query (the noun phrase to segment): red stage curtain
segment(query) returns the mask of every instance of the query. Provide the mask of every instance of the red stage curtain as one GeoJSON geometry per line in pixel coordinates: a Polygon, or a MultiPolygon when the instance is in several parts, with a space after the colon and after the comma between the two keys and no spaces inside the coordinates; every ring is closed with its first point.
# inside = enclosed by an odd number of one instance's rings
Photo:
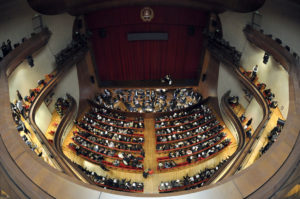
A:
{"type": "Polygon", "coordinates": [[[85,18],[92,33],[92,41],[100,80],[148,80],[159,79],[167,74],[171,75],[173,79],[196,79],[198,76],[199,67],[203,42],[202,33],[206,23],[206,17],[205,13],[198,10],[183,8],[153,7],[155,15],[153,21],[146,23],[141,20],[139,14],[141,7],[132,7],[128,8],[118,8],[100,11],[90,14],[85,18]],[[168,41],[127,41],[127,34],[137,32],[163,32],[168,33],[168,41]],[[100,29],[106,30],[106,37],[101,38],[99,34],[100,29]],[[188,30],[191,25],[195,30],[193,35],[189,35],[188,30]]]}

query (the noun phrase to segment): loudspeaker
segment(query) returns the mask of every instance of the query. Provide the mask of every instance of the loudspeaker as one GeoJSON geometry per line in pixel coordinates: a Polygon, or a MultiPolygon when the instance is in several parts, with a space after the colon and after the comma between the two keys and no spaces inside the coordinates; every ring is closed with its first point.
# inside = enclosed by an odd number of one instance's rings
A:
{"type": "Polygon", "coordinates": [[[285,46],[285,47],[290,53],[290,47],[289,46],[285,46]]]}
{"type": "Polygon", "coordinates": [[[23,127],[24,126],[21,125],[17,126],[17,131],[23,131],[23,127]]]}
{"type": "Polygon", "coordinates": [[[298,55],[297,54],[297,53],[294,52],[293,55],[295,59],[298,55]]]}
{"type": "Polygon", "coordinates": [[[28,57],[27,55],[27,59],[26,57],[28,63],[30,66],[31,67],[35,66],[34,65],[34,61],[32,56],[30,54],[28,57]]]}
{"type": "Polygon", "coordinates": [[[106,38],[107,34],[107,32],[104,28],[100,28],[102,29],[99,29],[98,33],[99,33],[100,38],[106,38]]]}
{"type": "Polygon", "coordinates": [[[188,31],[187,29],[188,33],[189,36],[194,36],[195,32],[195,27],[193,26],[188,26],[188,31]]]}
{"type": "Polygon", "coordinates": [[[202,81],[203,83],[206,79],[207,75],[205,74],[203,74],[202,77],[202,81]]]}
{"type": "Polygon", "coordinates": [[[278,38],[276,38],[275,41],[280,44],[282,44],[282,41],[278,38]]]}
{"type": "Polygon", "coordinates": [[[267,63],[269,59],[269,54],[267,53],[265,53],[263,59],[263,63],[266,64],[267,64],[267,63]]]}
{"type": "Polygon", "coordinates": [[[78,28],[79,30],[82,29],[83,25],[82,24],[82,20],[80,19],[78,19],[78,28]]]}
{"type": "Polygon", "coordinates": [[[212,20],[211,23],[212,26],[215,27],[217,26],[217,21],[216,20],[212,20]]]}
{"type": "Polygon", "coordinates": [[[277,124],[277,125],[282,126],[284,126],[285,122],[284,120],[278,119],[277,124]]]}
{"type": "Polygon", "coordinates": [[[90,76],[90,80],[93,85],[95,82],[94,76],[90,76]]]}

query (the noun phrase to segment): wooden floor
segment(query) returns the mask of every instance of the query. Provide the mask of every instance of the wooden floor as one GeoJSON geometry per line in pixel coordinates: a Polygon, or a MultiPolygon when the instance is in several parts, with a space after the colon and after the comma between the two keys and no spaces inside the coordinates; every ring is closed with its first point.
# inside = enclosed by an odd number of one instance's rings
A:
{"type": "Polygon", "coordinates": [[[32,143],[36,146],[36,149],[34,151],[36,154],[37,155],[41,153],[42,151],[42,156],[43,160],[51,166],[55,168],[56,168],[52,161],[53,160],[49,157],[48,156],[44,150],[43,146],[40,142],[35,133],[29,124],[30,123],[21,116],[21,119],[24,124],[30,133],[29,134],[25,134],[24,131],[21,131],[20,134],[21,137],[25,135],[28,139],[32,143]]]}
{"type": "MultiPolygon", "coordinates": [[[[142,173],[137,173],[127,172],[126,170],[118,169],[112,169],[107,172],[102,170],[99,166],[88,161],[80,157],[76,156],[76,154],[68,148],[68,144],[72,141],[73,131],[77,129],[74,126],[67,136],[63,144],[63,148],[64,154],[76,163],[81,165],[86,168],[99,174],[99,175],[108,176],[112,178],[121,178],[130,179],[133,183],[133,181],[144,182],[144,193],[158,193],[158,188],[159,184],[163,181],[168,181],[176,179],[182,179],[186,175],[194,175],[204,169],[209,167],[213,167],[217,165],[220,161],[233,154],[237,148],[237,143],[230,131],[225,127],[224,131],[227,135],[227,138],[231,139],[232,143],[219,154],[212,158],[200,163],[189,166],[182,167],[171,171],[165,172],[157,172],[157,158],[158,154],[156,152],[156,140],[154,124],[155,122],[154,118],[148,118],[144,120],[145,127],[144,134],[145,141],[144,144],[145,157],[143,165],[145,169],[151,169],[155,172],[146,179],[142,177],[142,173]]],[[[223,126],[224,124],[220,115],[214,113],[223,126]]]]}
{"type": "Polygon", "coordinates": [[[52,140],[54,139],[54,135],[50,134],[51,130],[52,131],[56,132],[57,128],[57,125],[60,123],[61,119],[59,115],[55,109],[53,113],[52,112],[52,117],[49,125],[47,130],[45,134],[45,136],[48,140],[52,140]]]}
{"type": "Polygon", "coordinates": [[[255,144],[254,142],[255,147],[253,151],[246,158],[246,160],[242,167],[243,169],[246,168],[255,162],[260,156],[260,149],[268,143],[268,136],[273,128],[277,125],[277,121],[279,117],[281,119],[285,120],[284,119],[278,107],[275,109],[271,109],[272,112],[270,116],[270,120],[268,121],[266,126],[259,139],[255,144]]]}

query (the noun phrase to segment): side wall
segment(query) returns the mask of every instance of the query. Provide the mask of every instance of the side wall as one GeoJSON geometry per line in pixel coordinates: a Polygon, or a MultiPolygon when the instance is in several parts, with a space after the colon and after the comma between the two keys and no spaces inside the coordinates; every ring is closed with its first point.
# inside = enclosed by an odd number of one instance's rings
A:
{"type": "MultiPolygon", "coordinates": [[[[29,89],[37,86],[38,80],[43,79],[45,75],[51,72],[55,69],[55,59],[54,55],[58,53],[61,49],[65,48],[72,38],[72,29],[74,17],[67,14],[60,14],[62,15],[49,16],[43,15],[42,17],[44,26],[48,27],[52,34],[47,45],[38,52],[33,55],[34,61],[34,67],[31,68],[25,59],[11,75],[8,80],[9,82],[9,89],[10,101],[13,102],[17,99],[16,90],[19,90],[23,97],[29,94],[29,89]]],[[[32,19],[37,13],[28,6],[27,1],[19,0],[11,1],[6,2],[1,5],[0,11],[0,29],[5,31],[0,31],[0,41],[5,41],[10,38],[12,44],[20,42],[23,37],[30,37],[30,35],[33,31],[32,19]]],[[[67,91],[73,96],[78,104],[79,100],[79,88],[76,67],[73,67],[72,71],[62,80],[62,85],[58,85],[52,100],[54,103],[58,97],[64,96],[67,91]]],[[[54,109],[51,103],[49,108],[43,103],[37,113],[36,121],[40,128],[46,131],[48,125],[51,119],[51,114],[54,109]]],[[[3,56],[1,51],[0,56],[3,56]]]]}
{"type": "MultiPolygon", "coordinates": [[[[247,70],[252,70],[253,66],[257,64],[259,67],[258,76],[260,82],[264,82],[275,94],[275,99],[278,103],[283,116],[286,118],[288,113],[288,98],[289,94],[288,85],[288,74],[283,68],[283,67],[270,57],[269,61],[266,65],[262,63],[264,51],[253,46],[248,42],[243,32],[243,28],[249,23],[251,23],[252,13],[245,13],[225,12],[219,15],[222,23],[223,32],[223,36],[225,40],[229,41],[231,45],[236,47],[240,51],[242,52],[241,65],[247,70]]],[[[296,12],[299,6],[288,1],[273,0],[275,1],[267,0],[264,6],[259,11],[262,16],[261,23],[261,27],[265,32],[266,34],[270,34],[281,39],[285,43],[289,45],[291,49],[297,52],[300,52],[300,47],[298,44],[300,41],[299,35],[300,31],[299,23],[300,13],[296,12]],[[290,29],[294,31],[286,31],[290,29]]],[[[224,73],[220,73],[221,76],[224,73]]],[[[254,114],[252,117],[255,118],[254,114]]]]}

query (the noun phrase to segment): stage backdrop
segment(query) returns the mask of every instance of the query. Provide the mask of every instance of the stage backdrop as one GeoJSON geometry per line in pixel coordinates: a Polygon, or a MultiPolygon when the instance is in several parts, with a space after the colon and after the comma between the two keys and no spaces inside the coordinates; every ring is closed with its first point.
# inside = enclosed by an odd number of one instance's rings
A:
{"type": "Polygon", "coordinates": [[[100,81],[131,80],[156,80],[161,78],[167,74],[170,74],[172,78],[176,80],[197,79],[199,74],[202,48],[203,42],[202,32],[206,25],[208,15],[204,11],[187,8],[165,7],[154,7],[150,7],[154,13],[154,18],[149,22],[145,22],[141,19],[140,12],[144,7],[129,7],[101,10],[91,13],[86,16],[86,21],[89,29],[92,33],[92,41],[94,53],[100,81]],[[168,33],[168,40],[152,40],[128,41],[128,33],[168,33]]]}

